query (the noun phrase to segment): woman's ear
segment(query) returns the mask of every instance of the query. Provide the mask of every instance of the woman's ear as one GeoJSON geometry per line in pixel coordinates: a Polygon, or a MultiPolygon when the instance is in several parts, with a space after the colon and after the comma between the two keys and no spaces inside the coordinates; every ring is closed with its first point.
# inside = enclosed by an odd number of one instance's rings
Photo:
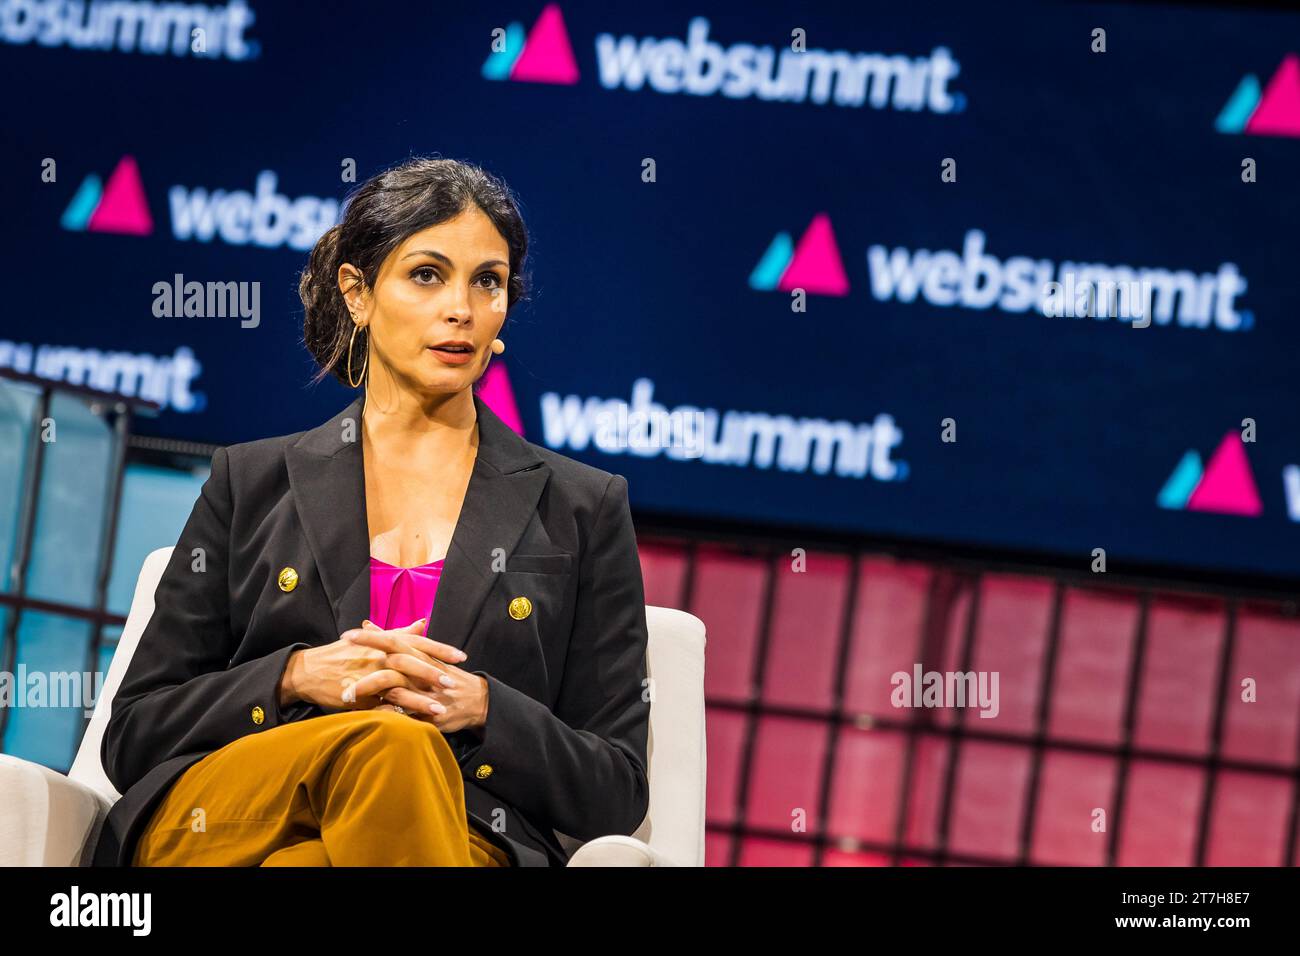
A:
{"type": "Polygon", "coordinates": [[[364,314],[367,295],[365,287],[364,277],[360,271],[351,264],[345,262],[340,265],[337,278],[339,289],[344,298],[348,310],[354,315],[364,314]]]}

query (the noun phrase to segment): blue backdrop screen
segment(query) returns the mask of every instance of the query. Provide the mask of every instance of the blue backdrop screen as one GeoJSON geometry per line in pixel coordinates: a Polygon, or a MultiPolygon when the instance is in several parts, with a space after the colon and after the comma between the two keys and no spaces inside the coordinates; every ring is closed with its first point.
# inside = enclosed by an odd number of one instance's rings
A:
{"type": "Polygon", "coordinates": [[[314,239],[337,218],[352,183],[408,155],[433,153],[477,161],[512,184],[531,229],[533,299],[512,316],[484,391],[533,441],[628,477],[634,506],[658,512],[1077,556],[1082,567],[1102,547],[1111,562],[1300,579],[1300,422],[1295,225],[1300,219],[1300,15],[1203,7],[1011,4],[949,4],[794,12],[790,5],[510,3],[477,10],[406,4],[0,2],[0,59],[8,82],[4,256],[9,265],[0,366],[153,398],[165,411],[138,426],[151,434],[230,443],[306,429],[335,413],[351,396],[333,380],[312,388],[295,283],[314,239]],[[234,283],[235,315],[185,315],[186,283],[234,283]],[[673,442],[638,440],[642,423],[682,425],[673,442]]]}

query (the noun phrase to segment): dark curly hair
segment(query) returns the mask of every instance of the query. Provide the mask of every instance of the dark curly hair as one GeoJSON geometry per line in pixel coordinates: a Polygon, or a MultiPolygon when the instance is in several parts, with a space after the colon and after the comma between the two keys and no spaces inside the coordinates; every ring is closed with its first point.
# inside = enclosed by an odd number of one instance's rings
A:
{"type": "Polygon", "coordinates": [[[319,365],[313,384],[331,373],[346,386],[359,377],[366,355],[368,329],[358,333],[351,368],[346,367],[353,322],[337,280],[340,264],[350,262],[361,272],[365,288],[373,289],[383,262],[406,238],[422,230],[455,218],[473,203],[489,218],[510,248],[506,315],[527,296],[527,282],[524,272],[529,237],[514,195],[504,181],[471,163],[436,157],[415,157],[384,170],[356,187],[345,201],[343,219],[320,236],[299,279],[299,295],[304,307],[303,343],[319,365]]]}

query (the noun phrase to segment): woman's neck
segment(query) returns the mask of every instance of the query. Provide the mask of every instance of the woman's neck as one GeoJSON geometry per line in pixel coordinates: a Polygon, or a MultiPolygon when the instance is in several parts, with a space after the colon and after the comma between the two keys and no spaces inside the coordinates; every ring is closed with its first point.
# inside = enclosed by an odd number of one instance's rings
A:
{"type": "Polygon", "coordinates": [[[416,396],[397,389],[384,389],[382,396],[368,386],[363,401],[362,428],[363,436],[369,443],[381,448],[397,444],[410,450],[413,445],[439,449],[444,453],[458,449],[467,449],[477,444],[477,414],[470,388],[452,393],[416,396]]]}

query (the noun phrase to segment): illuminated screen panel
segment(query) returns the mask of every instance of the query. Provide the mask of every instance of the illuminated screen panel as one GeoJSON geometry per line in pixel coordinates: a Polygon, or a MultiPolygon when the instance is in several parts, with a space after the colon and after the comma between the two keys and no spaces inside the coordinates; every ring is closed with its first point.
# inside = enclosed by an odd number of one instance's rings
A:
{"type": "Polygon", "coordinates": [[[1300,349],[1294,233],[1300,202],[1292,174],[1300,151],[1300,15],[1213,8],[1005,5],[999,18],[957,2],[921,17],[905,7],[789,15],[779,3],[612,10],[600,3],[519,4],[483,12],[371,4],[374,22],[402,22],[379,43],[356,44],[351,13],[234,2],[191,8],[203,38],[178,35],[173,4],[141,3],[131,27],[102,18],[77,26],[51,4],[0,18],[1,61],[12,78],[41,76],[9,104],[4,170],[14,184],[3,250],[18,276],[0,327],[0,365],[153,397],[166,409],[143,432],[226,444],[296,431],[326,420],[350,399],[337,382],[311,388],[295,282],[314,240],[337,219],[351,184],[408,155],[435,152],[483,163],[515,188],[532,232],[533,299],[512,316],[483,394],[533,442],[628,477],[634,506],[652,512],[1055,554],[1087,566],[1102,548],[1113,571],[1139,565],[1300,579],[1300,349]]]}

